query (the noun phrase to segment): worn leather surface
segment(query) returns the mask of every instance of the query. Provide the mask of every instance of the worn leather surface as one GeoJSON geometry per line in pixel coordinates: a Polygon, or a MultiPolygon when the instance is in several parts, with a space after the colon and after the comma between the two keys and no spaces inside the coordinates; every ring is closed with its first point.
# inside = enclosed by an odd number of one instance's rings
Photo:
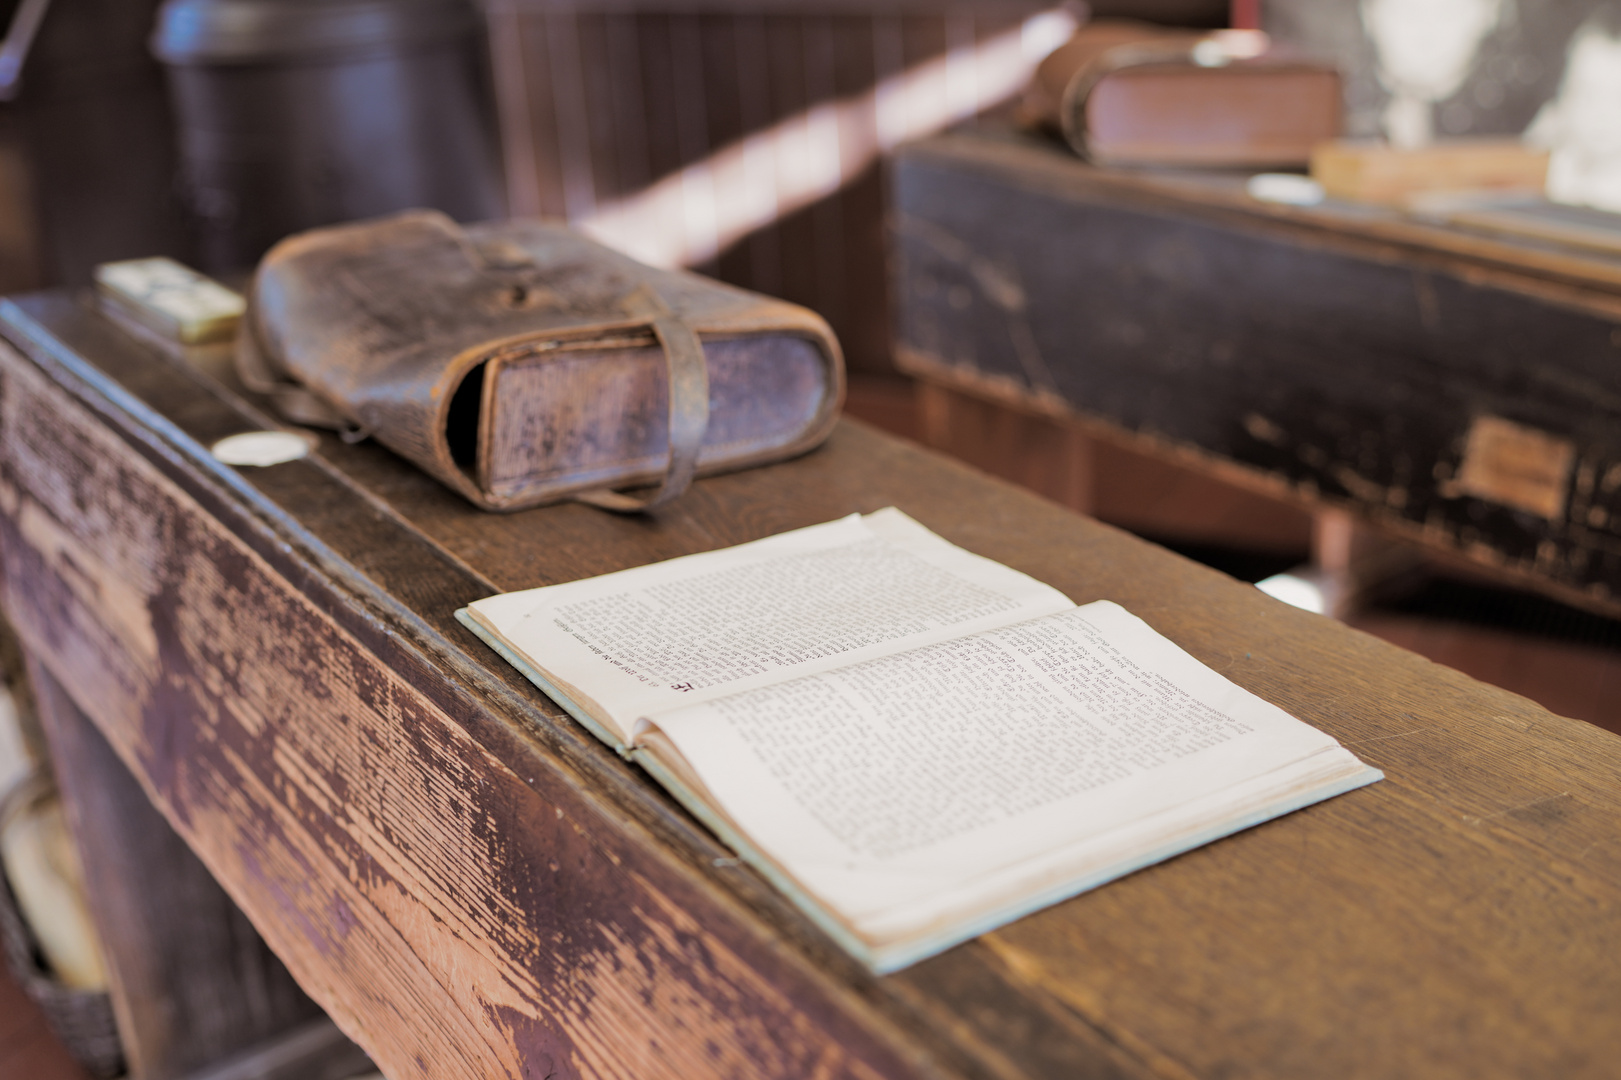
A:
{"type": "Polygon", "coordinates": [[[811,340],[825,359],[828,377],[809,424],[784,433],[774,461],[820,444],[835,421],[843,390],[842,358],[837,341],[819,315],[688,273],[648,268],[560,226],[537,221],[513,221],[463,228],[436,211],[413,211],[383,219],[316,230],[285,239],[266,255],[254,280],[247,331],[239,338],[238,363],[245,382],[275,395],[285,414],[296,422],[350,427],[375,438],[484,508],[507,510],[582,495],[613,510],[644,509],[675,497],[691,475],[760,462],[707,456],[697,467],[708,402],[701,367],[695,372],[688,338],[792,334],[811,340]],[[578,348],[595,340],[619,342],[636,332],[656,336],[670,361],[670,463],[660,488],[647,498],[604,497],[554,482],[498,495],[480,487],[477,470],[457,466],[446,436],[451,397],[468,373],[491,359],[578,348]]]}

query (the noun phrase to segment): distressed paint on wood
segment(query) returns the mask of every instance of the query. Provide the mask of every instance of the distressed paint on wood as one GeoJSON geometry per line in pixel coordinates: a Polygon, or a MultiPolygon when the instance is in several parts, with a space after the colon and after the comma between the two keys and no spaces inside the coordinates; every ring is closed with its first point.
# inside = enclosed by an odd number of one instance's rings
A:
{"type": "Polygon", "coordinates": [[[7,349],[0,429],[7,455],[0,506],[4,511],[7,602],[22,636],[146,781],[151,794],[310,990],[393,1076],[880,1076],[898,1066],[846,1025],[819,1031],[818,1018],[708,930],[692,898],[664,893],[641,869],[602,849],[574,814],[546,802],[417,691],[386,669],[252,553],[7,349]]]}
{"type": "Polygon", "coordinates": [[[74,706],[58,682],[38,663],[29,663],[28,676],[50,744],[51,759],[85,875],[86,894],[100,933],[126,1065],[141,1080],[175,1080],[320,1015],[319,1007],[304,994],[245,917],[161,815],[94,725],[74,706]]]}
{"type": "MultiPolygon", "coordinates": [[[[258,422],[250,402],[113,332],[104,320],[56,295],[5,308],[6,334],[113,435],[107,450],[147,460],[472,739],[479,775],[499,779],[503,767],[586,831],[591,845],[654,883],[846,1048],[876,1031],[917,1071],[1004,1078],[1401,1075],[1421,1061],[1431,1076],[1609,1076],[1621,1052],[1621,1031],[1610,1021],[1621,978],[1611,958],[1621,952],[1621,742],[1234,582],[1029,495],[855,425],[842,425],[823,449],[785,465],[705,480],[655,520],[624,519],[568,505],[509,516],[480,515],[382,449],[328,440],[311,459],[238,475],[206,464],[197,445],[258,422]],[[884,980],[864,975],[637,774],[612,757],[453,621],[453,606],[483,591],[564,580],[719,546],[894,503],[955,542],[1050,582],[1077,600],[1115,598],[1226,676],[1345,741],[1390,776],[1386,782],[1219,842],[1069,901],[884,980]]],[[[536,863],[551,857],[533,802],[492,781],[477,802],[536,863]]],[[[345,952],[304,957],[329,980],[353,979],[345,952]]],[[[531,967],[524,991],[542,999],[568,970],[531,967]]],[[[577,880],[581,896],[596,896],[622,879],[606,873],[577,880]]],[[[584,901],[554,914],[588,921],[597,913],[584,901]]],[[[278,799],[303,789],[283,776],[270,787],[278,799]]]]}

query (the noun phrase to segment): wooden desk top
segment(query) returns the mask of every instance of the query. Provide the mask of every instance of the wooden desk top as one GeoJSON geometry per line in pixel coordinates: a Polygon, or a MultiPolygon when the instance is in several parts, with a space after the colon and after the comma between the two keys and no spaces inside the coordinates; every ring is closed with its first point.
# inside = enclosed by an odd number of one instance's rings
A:
{"type": "Polygon", "coordinates": [[[0,451],[0,541],[7,610],[28,647],[66,688],[298,978],[391,1077],[997,1077],[1606,1076],[1621,1058],[1621,740],[1257,592],[1217,573],[852,422],[822,449],[785,465],[706,480],[656,519],[616,517],[573,504],[503,516],[481,514],[376,446],[325,441],[310,460],[238,472],[213,462],[204,447],[267,421],[229,387],[137,341],[70,297],[44,294],[0,309],[0,451]],[[1222,674],[1338,737],[1389,779],[1109,884],[895,975],[877,979],[848,960],[632,767],[614,757],[452,619],[472,599],[718,547],[892,503],[957,543],[1051,582],[1078,600],[1117,599],[1222,674]]]}
{"type": "Polygon", "coordinates": [[[1258,201],[1247,193],[1248,172],[1237,170],[1099,167],[1086,163],[1054,139],[989,128],[966,134],[948,134],[910,144],[900,152],[903,157],[949,161],[988,172],[1013,171],[1029,186],[1067,192],[1086,187],[1131,206],[1173,209],[1188,217],[1272,230],[1304,243],[1319,242],[1341,250],[1389,260],[1420,260],[1430,266],[1469,272],[1478,280],[1499,280],[1519,288],[1536,279],[1545,284],[1547,294],[1572,305],[1621,309],[1621,253],[1560,243],[1552,240],[1469,228],[1449,223],[1441,214],[1408,213],[1393,207],[1331,199],[1310,206],[1258,201]]]}

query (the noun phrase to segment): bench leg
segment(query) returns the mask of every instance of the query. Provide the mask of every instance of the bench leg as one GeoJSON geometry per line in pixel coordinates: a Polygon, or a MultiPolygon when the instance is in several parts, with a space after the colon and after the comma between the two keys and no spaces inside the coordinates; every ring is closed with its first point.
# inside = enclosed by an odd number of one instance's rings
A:
{"type": "Polygon", "coordinates": [[[102,939],[118,1024],[131,1074],[141,1080],[177,1079],[323,1016],[223,890],[155,808],[103,736],[44,667],[31,659],[27,666],[69,824],[81,856],[90,909],[102,939]]]}

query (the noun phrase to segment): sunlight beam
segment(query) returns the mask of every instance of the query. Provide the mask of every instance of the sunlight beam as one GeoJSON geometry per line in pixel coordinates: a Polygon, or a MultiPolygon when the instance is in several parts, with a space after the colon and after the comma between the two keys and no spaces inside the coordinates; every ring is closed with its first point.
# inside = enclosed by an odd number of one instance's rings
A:
{"type": "Polygon", "coordinates": [[[1058,8],[1032,15],[1020,26],[976,44],[961,46],[882,81],[863,93],[814,106],[730,144],[631,195],[603,203],[572,223],[598,240],[646,263],[664,267],[691,266],[711,258],[743,237],[833,193],[868,168],[881,153],[902,142],[934,133],[1008,99],[1023,88],[1038,62],[1069,37],[1077,25],[1070,13],[1058,8]]]}

